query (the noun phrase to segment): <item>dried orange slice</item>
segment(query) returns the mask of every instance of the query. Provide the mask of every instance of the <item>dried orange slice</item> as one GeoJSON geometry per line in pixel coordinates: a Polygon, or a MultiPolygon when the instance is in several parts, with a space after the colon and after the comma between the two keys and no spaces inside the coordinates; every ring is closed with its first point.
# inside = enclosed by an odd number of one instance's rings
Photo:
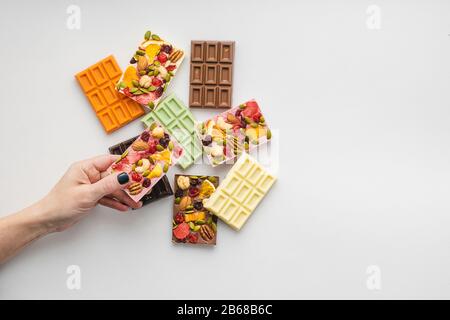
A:
{"type": "Polygon", "coordinates": [[[161,166],[159,165],[161,164],[157,164],[150,173],[147,177],[150,179],[159,177],[161,176],[163,171],[161,166]]]}
{"type": "Polygon", "coordinates": [[[126,86],[130,88],[133,87],[132,82],[134,80],[139,80],[139,77],[138,77],[136,68],[133,66],[128,66],[124,74],[123,80],[122,80],[126,85],[126,86]]]}
{"type": "Polygon", "coordinates": [[[151,155],[151,158],[155,161],[163,161],[168,164],[170,165],[171,163],[171,152],[167,149],[164,150],[158,153],[151,155]]]}
{"type": "Polygon", "coordinates": [[[161,46],[157,44],[149,44],[145,49],[147,55],[149,59],[150,63],[152,63],[157,55],[159,54],[161,46]]]}
{"type": "Polygon", "coordinates": [[[208,180],[204,180],[201,185],[200,187],[199,196],[202,199],[209,198],[214,191],[216,190],[214,185],[208,180]]]}

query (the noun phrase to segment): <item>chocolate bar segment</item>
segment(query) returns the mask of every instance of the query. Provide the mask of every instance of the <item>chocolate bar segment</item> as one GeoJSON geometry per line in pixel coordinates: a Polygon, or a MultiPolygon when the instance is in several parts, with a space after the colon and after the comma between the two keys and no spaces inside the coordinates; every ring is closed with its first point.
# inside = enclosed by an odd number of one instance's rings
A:
{"type": "Polygon", "coordinates": [[[148,114],[140,120],[148,126],[155,121],[162,123],[171,135],[172,134],[179,142],[184,150],[184,154],[178,163],[183,169],[185,169],[195,163],[195,161],[201,157],[202,153],[202,146],[195,131],[195,119],[189,108],[173,93],[160,102],[157,110],[148,114]]]}
{"type": "Polygon", "coordinates": [[[173,210],[172,239],[173,243],[187,243],[194,244],[215,245],[217,237],[217,217],[212,214],[203,205],[211,196],[219,186],[219,177],[215,176],[175,175],[175,183],[174,181],[175,194],[173,210]]]}
{"type": "MultiPolygon", "coordinates": [[[[143,202],[143,206],[153,202],[166,197],[173,195],[173,191],[168,180],[167,176],[165,176],[154,185],[150,192],[145,195],[141,200],[143,202]]],[[[139,136],[137,136],[110,147],[109,150],[110,153],[116,155],[120,155],[124,153],[139,136]]]]}
{"type": "Polygon", "coordinates": [[[143,115],[145,111],[139,104],[125,96],[116,92],[115,86],[118,80],[121,76],[122,72],[113,55],[111,55],[75,75],[84,93],[91,105],[93,110],[107,133],[110,133],[122,127],[128,123],[143,115]]]}
{"type": "Polygon", "coordinates": [[[223,42],[217,41],[191,41],[191,48],[190,88],[189,107],[200,108],[231,108],[232,102],[233,68],[234,52],[234,41],[223,42]]]}
{"type": "Polygon", "coordinates": [[[276,180],[276,177],[270,173],[253,158],[244,152],[233,166],[220,186],[215,191],[208,200],[204,201],[204,206],[235,230],[240,230],[254,211],[259,203],[269,191],[276,180]]]}

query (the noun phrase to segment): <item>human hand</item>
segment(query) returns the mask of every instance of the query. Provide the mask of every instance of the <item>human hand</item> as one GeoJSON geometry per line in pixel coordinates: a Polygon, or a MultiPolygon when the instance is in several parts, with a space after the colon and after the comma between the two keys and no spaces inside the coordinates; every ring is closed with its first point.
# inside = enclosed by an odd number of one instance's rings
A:
{"type": "Polygon", "coordinates": [[[141,208],[142,202],[134,202],[122,189],[127,186],[129,179],[128,174],[124,173],[110,175],[105,172],[113,162],[117,160],[119,156],[109,155],[105,155],[82,161],[77,162],[73,164],[45,198],[41,200],[41,204],[44,208],[42,218],[50,232],[65,230],[87,215],[92,208],[99,204],[121,211],[127,211],[131,208],[141,208]]]}

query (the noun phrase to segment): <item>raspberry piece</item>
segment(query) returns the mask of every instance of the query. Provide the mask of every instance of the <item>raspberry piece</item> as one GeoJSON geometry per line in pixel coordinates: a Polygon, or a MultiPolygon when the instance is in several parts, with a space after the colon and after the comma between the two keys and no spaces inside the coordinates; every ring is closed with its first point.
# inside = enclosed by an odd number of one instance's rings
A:
{"type": "Polygon", "coordinates": [[[158,87],[162,85],[162,81],[159,79],[155,77],[152,79],[152,84],[153,86],[158,87]]]}
{"type": "Polygon", "coordinates": [[[198,242],[198,234],[196,233],[190,233],[187,237],[187,241],[194,244],[198,242]]]}
{"type": "Polygon", "coordinates": [[[155,141],[151,141],[147,144],[149,145],[148,153],[153,154],[156,152],[156,145],[155,141]]]}
{"type": "Polygon", "coordinates": [[[175,222],[178,224],[183,223],[185,221],[184,216],[181,212],[180,212],[176,214],[175,218],[175,222]]]}
{"type": "Polygon", "coordinates": [[[163,53],[161,53],[158,55],[158,59],[161,63],[165,63],[167,60],[167,55],[163,53]]]}
{"type": "Polygon", "coordinates": [[[142,176],[138,173],[136,172],[132,172],[131,176],[133,181],[138,182],[140,182],[142,180],[142,176]]]}

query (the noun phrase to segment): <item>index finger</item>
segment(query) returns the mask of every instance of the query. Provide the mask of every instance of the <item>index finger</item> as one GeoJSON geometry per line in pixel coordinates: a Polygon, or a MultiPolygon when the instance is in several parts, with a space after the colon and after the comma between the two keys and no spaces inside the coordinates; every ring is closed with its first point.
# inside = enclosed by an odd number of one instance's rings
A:
{"type": "Polygon", "coordinates": [[[120,156],[116,155],[102,155],[84,161],[86,165],[91,166],[93,166],[97,171],[102,172],[108,169],[114,162],[120,158],[120,156]]]}

